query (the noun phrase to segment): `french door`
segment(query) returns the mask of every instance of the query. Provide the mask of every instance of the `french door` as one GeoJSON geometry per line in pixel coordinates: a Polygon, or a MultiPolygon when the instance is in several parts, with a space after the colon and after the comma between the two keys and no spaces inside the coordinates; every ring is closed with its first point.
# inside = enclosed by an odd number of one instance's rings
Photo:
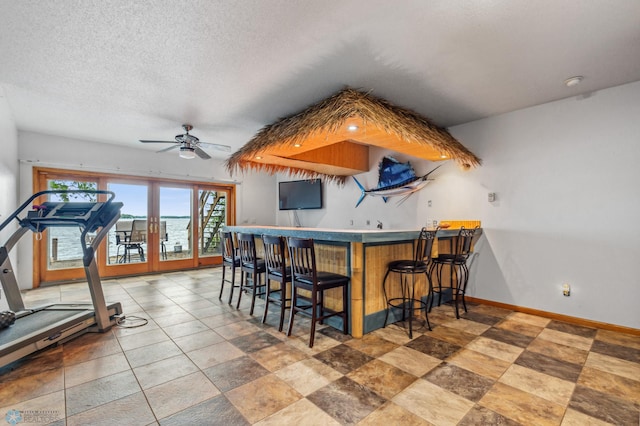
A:
{"type": "MultiPolygon", "coordinates": [[[[55,189],[105,189],[116,193],[115,201],[123,202],[120,219],[105,238],[96,255],[100,275],[106,277],[123,276],[210,266],[221,263],[221,250],[218,230],[225,225],[234,223],[235,210],[234,206],[235,190],[234,185],[222,185],[194,182],[188,182],[44,169],[35,169],[34,174],[34,190],[55,189]]],[[[79,228],[50,228],[34,240],[34,258],[38,260],[34,273],[34,283],[84,279],[79,228]]]]}

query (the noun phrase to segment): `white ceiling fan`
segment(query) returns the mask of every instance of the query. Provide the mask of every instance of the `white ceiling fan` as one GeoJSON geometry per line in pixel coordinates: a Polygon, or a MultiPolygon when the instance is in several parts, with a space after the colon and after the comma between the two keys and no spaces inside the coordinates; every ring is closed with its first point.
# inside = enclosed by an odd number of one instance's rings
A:
{"type": "Polygon", "coordinates": [[[165,152],[179,147],[179,157],[187,159],[193,159],[196,155],[203,159],[209,159],[212,157],[204,151],[201,147],[211,147],[220,151],[227,152],[231,152],[231,146],[212,143],[202,142],[195,136],[189,134],[189,131],[193,129],[193,126],[189,124],[183,124],[182,126],[186,133],[175,136],[175,141],[142,140],[139,142],[146,143],[153,143],[174,144],[173,146],[157,151],[157,153],[165,152]]]}

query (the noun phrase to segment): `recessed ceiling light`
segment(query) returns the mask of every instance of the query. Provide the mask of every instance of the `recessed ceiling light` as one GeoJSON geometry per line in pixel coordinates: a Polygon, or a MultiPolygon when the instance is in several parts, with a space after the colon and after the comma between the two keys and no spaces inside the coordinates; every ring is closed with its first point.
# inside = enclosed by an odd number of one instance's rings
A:
{"type": "Polygon", "coordinates": [[[353,132],[357,131],[359,127],[357,125],[353,124],[347,126],[347,130],[353,132]]]}
{"type": "Polygon", "coordinates": [[[577,85],[585,78],[582,76],[573,76],[575,77],[571,77],[565,80],[564,83],[567,87],[572,87],[577,85]]]}
{"type": "Polygon", "coordinates": [[[447,158],[447,155],[446,154],[442,154],[441,153],[440,158],[447,158]]]}
{"type": "Polygon", "coordinates": [[[259,160],[263,158],[261,156],[257,156],[256,155],[255,159],[259,160]]]}
{"type": "Polygon", "coordinates": [[[301,144],[300,143],[296,143],[295,145],[294,143],[294,147],[296,147],[296,148],[301,146],[301,144]]]}

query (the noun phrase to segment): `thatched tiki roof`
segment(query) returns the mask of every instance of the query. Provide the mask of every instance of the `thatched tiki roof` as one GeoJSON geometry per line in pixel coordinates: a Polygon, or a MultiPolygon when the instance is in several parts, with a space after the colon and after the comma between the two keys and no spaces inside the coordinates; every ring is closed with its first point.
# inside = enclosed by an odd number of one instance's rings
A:
{"type": "Polygon", "coordinates": [[[369,171],[368,146],[376,146],[419,158],[434,161],[453,159],[466,169],[479,165],[481,160],[468,150],[447,131],[411,110],[395,106],[387,101],[357,90],[347,88],[299,113],[282,119],[264,127],[246,144],[229,158],[226,165],[230,173],[254,169],[271,173],[286,172],[308,178],[323,176],[341,182],[348,176],[369,171]]]}

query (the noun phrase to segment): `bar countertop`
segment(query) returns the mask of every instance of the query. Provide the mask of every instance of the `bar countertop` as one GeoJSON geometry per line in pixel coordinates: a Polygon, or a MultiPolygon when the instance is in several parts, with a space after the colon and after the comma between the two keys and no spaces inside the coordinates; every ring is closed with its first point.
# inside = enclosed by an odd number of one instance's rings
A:
{"type": "MultiPolygon", "coordinates": [[[[275,226],[248,225],[228,226],[224,228],[234,232],[242,232],[251,233],[259,235],[263,234],[270,235],[281,235],[287,237],[312,238],[317,240],[347,242],[366,243],[378,243],[404,241],[417,239],[416,238],[421,229],[388,230],[372,229],[345,229],[323,228],[289,227],[275,226]]],[[[459,229],[440,229],[437,233],[437,237],[444,238],[458,236],[459,229]]]]}

